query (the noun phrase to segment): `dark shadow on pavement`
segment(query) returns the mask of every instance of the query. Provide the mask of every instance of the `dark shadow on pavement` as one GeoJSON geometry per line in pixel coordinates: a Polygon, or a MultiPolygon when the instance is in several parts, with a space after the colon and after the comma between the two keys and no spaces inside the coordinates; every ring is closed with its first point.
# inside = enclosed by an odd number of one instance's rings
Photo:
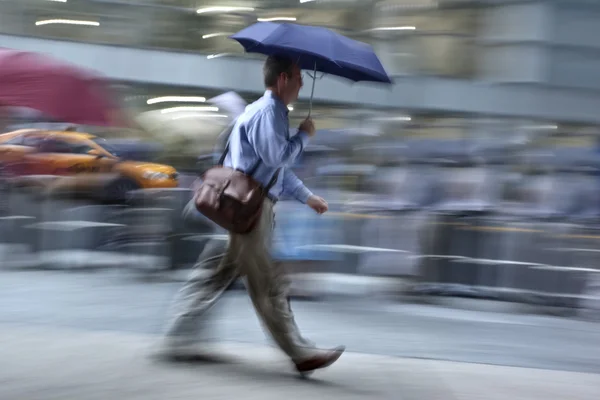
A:
{"type": "MultiPolygon", "coordinates": [[[[289,365],[289,373],[278,361],[275,366],[274,364],[256,365],[251,365],[233,358],[215,354],[201,353],[196,353],[183,356],[154,356],[157,361],[175,366],[184,366],[188,368],[196,368],[199,370],[208,365],[225,367],[225,372],[230,374],[230,376],[243,375],[254,380],[269,382],[273,379],[281,380],[283,378],[287,380],[292,380],[297,383],[316,386],[344,392],[350,395],[362,395],[366,396],[380,394],[376,391],[361,389],[360,387],[344,385],[336,382],[315,378],[313,374],[306,376],[302,376],[294,370],[292,364],[289,365]]],[[[316,370],[314,374],[318,375],[320,371],[316,370]]]]}

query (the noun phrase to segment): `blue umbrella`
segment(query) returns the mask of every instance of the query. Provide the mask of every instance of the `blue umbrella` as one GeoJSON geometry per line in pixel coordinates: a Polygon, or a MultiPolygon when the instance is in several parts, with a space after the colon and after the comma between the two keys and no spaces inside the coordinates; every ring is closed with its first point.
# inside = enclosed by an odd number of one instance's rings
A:
{"type": "MultiPolygon", "coordinates": [[[[389,83],[393,83],[375,53],[372,47],[368,44],[353,40],[322,27],[309,26],[287,23],[281,23],[264,22],[252,25],[229,37],[240,43],[247,52],[261,53],[266,55],[281,54],[295,59],[301,69],[307,69],[346,78],[355,82],[366,81],[389,83]]],[[[316,75],[312,75],[313,81],[311,96],[311,109],[316,75]]]]}

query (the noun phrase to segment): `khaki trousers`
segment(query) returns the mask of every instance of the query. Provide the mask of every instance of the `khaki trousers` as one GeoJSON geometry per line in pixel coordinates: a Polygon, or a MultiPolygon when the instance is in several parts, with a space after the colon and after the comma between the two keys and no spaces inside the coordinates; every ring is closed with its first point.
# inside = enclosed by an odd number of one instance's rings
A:
{"type": "Polygon", "coordinates": [[[231,284],[240,276],[245,278],[245,283],[254,307],[263,324],[279,347],[295,362],[301,361],[315,355],[316,350],[312,344],[301,336],[288,302],[289,279],[281,264],[273,262],[270,253],[274,227],[274,203],[266,198],[260,220],[252,232],[244,235],[230,234],[227,247],[220,246],[218,242],[211,242],[205,248],[190,278],[179,293],[174,320],[169,327],[167,334],[170,338],[193,342],[200,328],[201,318],[219,299],[231,284]]]}

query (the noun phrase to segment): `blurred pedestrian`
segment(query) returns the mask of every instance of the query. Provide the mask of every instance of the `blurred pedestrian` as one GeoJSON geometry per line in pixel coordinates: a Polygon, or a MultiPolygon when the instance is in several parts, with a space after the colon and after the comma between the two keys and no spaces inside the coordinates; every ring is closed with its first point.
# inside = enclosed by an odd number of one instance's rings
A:
{"type": "Polygon", "coordinates": [[[320,350],[301,336],[288,301],[289,282],[281,264],[273,262],[270,251],[274,225],[274,207],[282,193],[286,193],[321,214],[328,210],[327,202],[307,189],[288,167],[302,152],[316,132],[311,118],[303,121],[296,135],[291,136],[289,130],[288,105],[296,100],[303,83],[300,69],[291,59],[276,55],[267,57],[263,71],[266,90],[262,97],[247,107],[235,123],[230,134],[228,151],[223,164],[227,167],[244,171],[254,170],[253,178],[266,186],[278,172],[277,180],[264,202],[260,221],[251,233],[242,235],[230,234],[226,254],[220,254],[212,248],[207,248],[191,277],[179,294],[176,312],[166,334],[167,354],[176,358],[190,356],[203,328],[200,319],[211,306],[215,304],[227,288],[240,276],[244,277],[247,288],[257,314],[277,344],[290,358],[299,372],[304,373],[329,366],[339,358],[344,351],[344,347],[328,350],[320,350]]]}

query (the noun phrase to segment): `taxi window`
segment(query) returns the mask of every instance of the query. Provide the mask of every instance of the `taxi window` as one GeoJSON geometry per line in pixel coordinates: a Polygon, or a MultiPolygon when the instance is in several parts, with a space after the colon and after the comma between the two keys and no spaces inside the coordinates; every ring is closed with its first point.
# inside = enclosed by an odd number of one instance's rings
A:
{"type": "Polygon", "coordinates": [[[54,138],[45,140],[41,146],[41,151],[49,153],[76,154],[87,154],[93,148],[85,143],[76,143],[54,138]]]}
{"type": "Polygon", "coordinates": [[[90,146],[86,144],[82,143],[66,143],[67,145],[70,149],[69,153],[80,154],[88,154],[90,150],[94,149],[90,146]]]}
{"type": "Polygon", "coordinates": [[[8,145],[23,145],[23,139],[24,139],[22,135],[19,135],[15,137],[3,143],[3,144],[8,145]]]}
{"type": "Polygon", "coordinates": [[[21,144],[25,146],[36,147],[40,147],[40,146],[43,142],[45,138],[42,136],[33,135],[29,136],[26,136],[22,138],[22,142],[21,144]]]}
{"type": "Polygon", "coordinates": [[[40,151],[47,153],[70,153],[70,149],[68,143],[60,140],[52,139],[48,139],[40,143],[40,151]]]}

